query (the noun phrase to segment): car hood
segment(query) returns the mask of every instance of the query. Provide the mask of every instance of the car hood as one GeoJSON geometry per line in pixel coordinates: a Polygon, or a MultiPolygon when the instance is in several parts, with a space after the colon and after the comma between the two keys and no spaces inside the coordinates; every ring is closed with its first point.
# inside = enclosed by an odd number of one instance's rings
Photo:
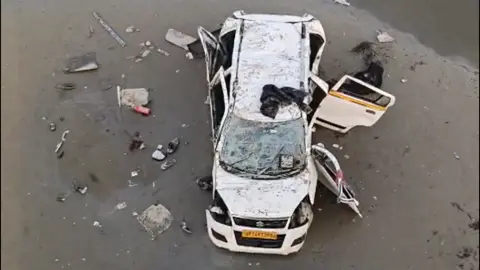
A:
{"type": "Polygon", "coordinates": [[[307,169],[295,176],[283,179],[269,180],[258,180],[243,178],[227,172],[218,165],[215,171],[216,190],[220,195],[230,211],[231,215],[240,217],[261,218],[281,218],[290,217],[301,201],[308,195],[310,182],[309,179],[310,175],[307,169]]]}

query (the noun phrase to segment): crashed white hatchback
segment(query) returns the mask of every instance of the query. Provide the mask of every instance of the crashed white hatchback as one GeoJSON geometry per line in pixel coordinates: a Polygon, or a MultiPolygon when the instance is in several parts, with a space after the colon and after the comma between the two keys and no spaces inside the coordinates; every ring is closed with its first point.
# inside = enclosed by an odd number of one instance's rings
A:
{"type": "Polygon", "coordinates": [[[239,10],[225,21],[220,31],[215,36],[200,26],[198,32],[205,54],[210,103],[214,153],[213,180],[213,203],[206,212],[209,237],[215,245],[232,251],[256,253],[287,254],[298,251],[302,246],[313,218],[312,206],[315,198],[317,179],[338,197],[338,202],[346,204],[359,214],[358,203],[353,192],[344,181],[342,171],[335,157],[321,144],[311,145],[312,128],[316,124],[344,133],[354,126],[372,126],[393,103],[396,98],[381,90],[349,76],[345,76],[331,88],[317,74],[320,61],[326,42],[324,30],[320,22],[308,14],[302,17],[258,14],[246,14],[239,10]],[[309,123],[307,113],[294,103],[279,108],[274,118],[268,117],[260,112],[263,87],[270,84],[279,87],[290,87],[306,93],[303,103],[309,104],[314,91],[321,91],[323,98],[309,123]],[[374,101],[366,95],[358,96],[341,88],[348,82],[359,85],[376,97],[374,101]]]}

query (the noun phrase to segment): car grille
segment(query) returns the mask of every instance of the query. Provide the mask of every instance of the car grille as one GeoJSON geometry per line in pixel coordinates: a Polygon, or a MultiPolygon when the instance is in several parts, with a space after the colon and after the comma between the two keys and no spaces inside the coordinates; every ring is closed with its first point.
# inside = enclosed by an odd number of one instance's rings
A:
{"type": "Polygon", "coordinates": [[[264,248],[281,248],[283,244],[285,237],[285,235],[278,235],[276,240],[263,239],[247,238],[243,238],[241,232],[238,231],[234,231],[236,241],[238,245],[243,246],[253,247],[264,248]]]}
{"type": "Polygon", "coordinates": [[[263,220],[238,218],[234,217],[233,219],[236,225],[247,227],[260,228],[277,228],[277,229],[281,228],[285,228],[288,221],[288,219],[265,220],[263,220]]]}

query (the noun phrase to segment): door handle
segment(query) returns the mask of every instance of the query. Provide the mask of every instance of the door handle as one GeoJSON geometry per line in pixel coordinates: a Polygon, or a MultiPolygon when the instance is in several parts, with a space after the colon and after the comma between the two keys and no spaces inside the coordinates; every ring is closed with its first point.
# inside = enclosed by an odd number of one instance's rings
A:
{"type": "Polygon", "coordinates": [[[370,114],[374,115],[377,113],[375,111],[368,109],[366,109],[366,112],[370,114]]]}

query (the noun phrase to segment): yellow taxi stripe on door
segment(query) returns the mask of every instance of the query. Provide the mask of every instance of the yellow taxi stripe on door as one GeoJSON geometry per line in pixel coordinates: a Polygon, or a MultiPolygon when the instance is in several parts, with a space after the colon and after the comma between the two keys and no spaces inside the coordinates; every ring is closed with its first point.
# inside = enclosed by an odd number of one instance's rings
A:
{"type": "Polygon", "coordinates": [[[332,90],[330,92],[329,90],[329,95],[342,99],[346,100],[350,102],[355,103],[362,106],[375,110],[380,111],[385,111],[386,109],[387,108],[383,107],[364,101],[354,98],[336,91],[332,90]]]}

